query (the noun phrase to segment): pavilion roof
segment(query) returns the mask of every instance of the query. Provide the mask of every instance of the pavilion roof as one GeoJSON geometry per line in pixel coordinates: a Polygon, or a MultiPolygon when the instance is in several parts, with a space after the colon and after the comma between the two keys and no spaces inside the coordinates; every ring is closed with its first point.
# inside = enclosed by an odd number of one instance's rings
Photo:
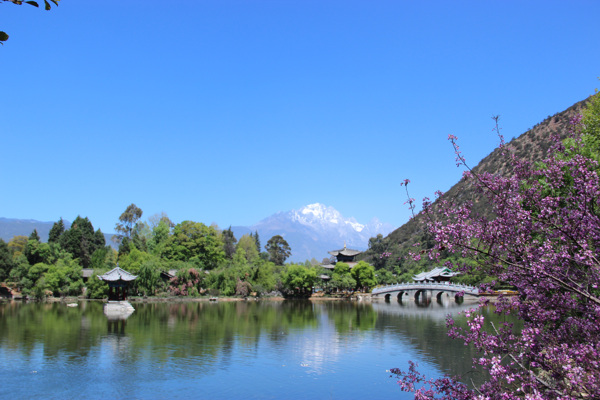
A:
{"type": "Polygon", "coordinates": [[[330,251],[328,253],[333,256],[337,257],[339,255],[349,256],[353,256],[357,255],[361,253],[361,251],[352,249],[347,249],[345,244],[343,249],[330,251]]]}
{"type": "Polygon", "coordinates": [[[107,281],[132,281],[138,277],[130,273],[118,267],[117,267],[102,275],[97,275],[100,280],[107,281]]]}
{"type": "Polygon", "coordinates": [[[429,271],[420,273],[414,276],[413,279],[415,281],[424,281],[433,280],[437,277],[451,277],[461,274],[458,272],[452,272],[449,268],[445,267],[437,267],[429,271]]]}

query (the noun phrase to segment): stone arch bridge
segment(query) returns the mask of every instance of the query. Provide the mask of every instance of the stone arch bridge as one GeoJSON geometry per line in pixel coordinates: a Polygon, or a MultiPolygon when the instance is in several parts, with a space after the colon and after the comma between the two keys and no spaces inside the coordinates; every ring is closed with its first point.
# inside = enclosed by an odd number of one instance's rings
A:
{"type": "Polygon", "coordinates": [[[415,301],[430,299],[435,296],[439,301],[444,294],[453,296],[459,298],[465,295],[480,297],[479,288],[466,285],[454,284],[446,282],[441,283],[433,282],[415,282],[413,283],[405,283],[383,286],[373,289],[372,294],[372,298],[382,298],[388,301],[393,298],[401,302],[407,298],[414,298],[415,301]]]}

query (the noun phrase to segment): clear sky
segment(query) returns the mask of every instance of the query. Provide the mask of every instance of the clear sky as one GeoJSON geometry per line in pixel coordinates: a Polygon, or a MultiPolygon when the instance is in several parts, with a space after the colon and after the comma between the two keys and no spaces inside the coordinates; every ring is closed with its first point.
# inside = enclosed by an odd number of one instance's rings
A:
{"type": "Polygon", "coordinates": [[[94,226],[109,234],[126,206],[133,202],[144,210],[144,218],[164,210],[176,223],[187,219],[222,226],[252,224],[271,214],[321,202],[364,224],[373,217],[399,226],[410,218],[400,182],[409,177],[413,197],[420,199],[451,187],[460,177],[447,134],[458,135],[465,157],[474,165],[497,146],[491,116],[500,114],[503,133],[510,140],[547,117],[589,96],[600,83],[599,1],[520,1],[228,0],[63,0],[50,11],[0,2],[0,28],[11,36],[0,50],[0,133],[2,139],[0,217],[55,221],[62,217],[71,221],[78,215],[89,217],[94,226]]]}

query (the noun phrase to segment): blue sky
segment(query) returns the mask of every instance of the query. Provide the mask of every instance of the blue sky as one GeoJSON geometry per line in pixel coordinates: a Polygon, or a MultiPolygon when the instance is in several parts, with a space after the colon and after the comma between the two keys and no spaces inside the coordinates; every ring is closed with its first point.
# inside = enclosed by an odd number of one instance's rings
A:
{"type": "Polygon", "coordinates": [[[0,28],[11,36],[0,49],[1,81],[0,133],[2,138],[0,216],[51,221],[88,216],[95,227],[109,233],[128,204],[135,203],[144,211],[144,218],[164,210],[176,223],[187,219],[222,226],[252,224],[270,215],[319,201],[364,223],[373,217],[399,226],[410,218],[400,181],[410,178],[412,196],[418,199],[451,187],[460,177],[447,134],[458,135],[464,155],[474,165],[497,145],[490,116],[500,114],[502,131],[508,139],[519,135],[541,120],[589,96],[600,83],[600,35],[596,29],[600,8],[599,1],[383,1],[271,0],[85,1],[63,0],[50,11],[0,2],[0,28]]]}

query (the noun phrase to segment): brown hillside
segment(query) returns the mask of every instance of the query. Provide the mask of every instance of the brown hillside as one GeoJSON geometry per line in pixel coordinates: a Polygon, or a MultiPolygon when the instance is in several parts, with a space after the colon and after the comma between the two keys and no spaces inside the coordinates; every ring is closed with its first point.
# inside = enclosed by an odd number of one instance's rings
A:
{"type": "MultiPolygon", "coordinates": [[[[508,149],[513,150],[517,157],[534,162],[540,161],[544,158],[551,143],[550,139],[553,134],[559,134],[561,138],[565,138],[569,130],[569,121],[580,112],[588,100],[586,99],[575,104],[564,111],[549,117],[507,144],[508,149]]],[[[392,270],[399,265],[401,271],[407,271],[413,263],[408,256],[409,251],[420,250],[412,246],[417,242],[421,243],[420,249],[431,247],[432,243],[424,234],[422,226],[423,218],[422,213],[413,218],[390,234],[384,240],[385,251],[393,253],[382,266],[378,255],[369,250],[362,255],[363,259],[373,262],[377,266],[392,270]]],[[[474,211],[480,215],[489,216],[490,212],[485,200],[468,182],[461,180],[442,196],[443,198],[459,205],[469,200],[473,201],[474,211]]],[[[512,174],[512,166],[508,161],[507,157],[502,156],[499,149],[496,149],[486,157],[472,170],[476,173],[487,172],[496,173],[506,176],[512,174]]],[[[434,210],[437,204],[433,203],[434,210]]],[[[421,263],[427,265],[427,261],[421,263]]]]}

